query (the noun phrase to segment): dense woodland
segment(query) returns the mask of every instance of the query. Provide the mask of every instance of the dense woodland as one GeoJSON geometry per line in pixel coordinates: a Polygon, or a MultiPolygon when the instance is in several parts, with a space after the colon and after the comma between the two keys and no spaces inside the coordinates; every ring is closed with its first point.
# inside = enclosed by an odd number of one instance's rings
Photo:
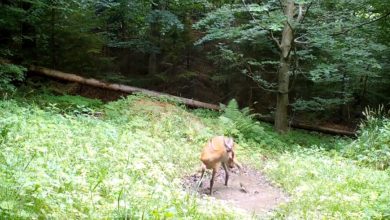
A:
{"type": "Polygon", "coordinates": [[[242,107],[248,106],[267,116],[275,117],[278,130],[285,131],[289,120],[324,121],[355,126],[365,106],[389,105],[390,90],[389,61],[389,2],[376,0],[358,1],[300,1],[285,3],[281,1],[159,1],[44,1],[1,1],[1,24],[0,55],[2,59],[10,60],[19,66],[2,66],[2,88],[8,89],[10,81],[22,79],[23,68],[33,64],[114,82],[152,89],[212,103],[224,103],[233,98],[237,99],[242,107]]]}
{"type": "Polygon", "coordinates": [[[165,0],[0,0],[0,219],[101,219],[236,219],[390,219],[390,58],[390,1],[374,0],[165,0]],[[187,189],[185,177],[198,178],[199,152],[209,138],[221,134],[233,137],[238,144],[237,155],[249,175],[251,169],[260,170],[264,178],[286,194],[287,202],[261,213],[251,213],[187,189]],[[132,86],[221,106],[220,111],[190,108],[170,96],[156,97],[105,90],[38,74],[35,67],[43,67],[105,82],[132,86]],[[334,136],[292,129],[294,122],[354,132],[352,137],[334,136]],[[259,120],[273,121],[272,126],[259,120]]]}

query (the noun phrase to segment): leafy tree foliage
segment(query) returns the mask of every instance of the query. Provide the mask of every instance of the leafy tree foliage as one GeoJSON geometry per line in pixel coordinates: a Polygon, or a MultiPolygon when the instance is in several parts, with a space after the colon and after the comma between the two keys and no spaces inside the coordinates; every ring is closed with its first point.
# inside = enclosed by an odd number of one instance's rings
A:
{"type": "MultiPolygon", "coordinates": [[[[1,1],[0,14],[0,59],[8,59],[20,65],[36,64],[78,73],[87,73],[96,77],[115,78],[111,73],[151,73],[148,77],[158,77],[162,79],[173,76],[175,72],[188,72],[177,66],[185,67],[190,71],[192,55],[202,48],[209,52],[209,57],[216,68],[215,74],[206,78],[229,95],[238,89],[245,90],[249,80],[253,80],[262,94],[270,92],[274,94],[268,97],[284,97],[283,108],[294,112],[303,111],[309,112],[330,110],[348,119],[352,106],[360,111],[367,105],[381,103],[389,103],[390,66],[388,62],[390,54],[388,33],[390,29],[389,21],[390,5],[387,1],[371,0],[344,1],[328,0],[294,0],[292,15],[288,19],[286,8],[290,0],[280,1],[273,0],[261,1],[214,0],[178,1],[159,0],[155,1],[127,0],[86,0],[82,1],[70,0],[22,0],[20,1],[1,1]],[[281,48],[284,30],[291,30],[293,38],[283,53],[281,48]],[[282,90],[279,75],[283,69],[287,82],[282,90]],[[216,48],[211,50],[208,44],[216,48]]],[[[7,85],[19,78],[8,74],[7,85]]],[[[284,114],[283,125],[288,124],[284,114]]],[[[255,101],[251,97],[249,102],[255,101]]]]}
{"type": "MultiPolygon", "coordinates": [[[[296,98],[300,101],[292,105],[296,110],[308,105],[308,101],[325,109],[327,105],[344,105],[353,101],[358,102],[365,97],[368,90],[370,85],[378,83],[378,79],[383,79],[387,77],[382,70],[387,64],[383,57],[389,49],[383,42],[377,38],[377,34],[388,28],[388,20],[387,25],[375,21],[386,20],[389,14],[384,4],[377,1],[336,1],[328,0],[326,1],[296,1],[297,9],[294,16],[297,20],[301,16],[301,22],[288,20],[288,24],[293,31],[294,41],[291,50],[291,68],[288,74],[302,81],[310,81],[314,83],[311,87],[312,92],[304,91],[297,91],[296,98]],[[374,10],[375,7],[382,10],[374,10]]],[[[276,75],[279,65],[277,48],[281,46],[279,40],[283,33],[282,28],[286,18],[283,14],[286,5],[279,1],[267,1],[247,3],[243,2],[226,3],[210,12],[196,24],[195,28],[205,30],[207,35],[198,40],[197,44],[203,44],[209,42],[219,42],[217,49],[228,62],[235,59],[230,72],[239,70],[254,80],[261,89],[274,92],[279,84],[272,75],[276,75]]]]}
{"type": "Polygon", "coordinates": [[[99,63],[104,63],[100,56],[104,40],[100,33],[96,31],[99,26],[99,20],[95,14],[93,1],[81,1],[41,0],[36,0],[32,1],[21,1],[5,3],[2,8],[8,16],[4,17],[2,21],[5,35],[2,46],[10,51],[7,57],[25,63],[34,63],[61,69],[69,70],[90,72],[98,70],[102,65],[99,63]]]}

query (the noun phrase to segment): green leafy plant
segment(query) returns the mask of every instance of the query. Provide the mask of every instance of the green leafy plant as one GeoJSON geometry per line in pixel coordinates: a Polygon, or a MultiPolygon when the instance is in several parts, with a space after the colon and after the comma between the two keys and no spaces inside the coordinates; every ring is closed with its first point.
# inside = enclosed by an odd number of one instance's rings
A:
{"type": "Polygon", "coordinates": [[[346,147],[343,152],[344,156],[356,159],[359,163],[375,167],[378,169],[386,169],[390,167],[390,120],[388,117],[388,113],[385,112],[383,106],[381,106],[377,109],[366,108],[363,114],[365,115],[366,119],[362,122],[360,126],[358,138],[346,147]]]}
{"type": "Polygon", "coordinates": [[[390,180],[390,176],[384,171],[375,170],[365,167],[363,168],[357,165],[352,161],[339,156],[329,156],[328,153],[320,149],[301,149],[292,153],[288,152],[281,154],[277,159],[272,161],[267,164],[264,170],[274,181],[282,186],[291,196],[291,201],[281,207],[278,211],[274,213],[276,219],[386,219],[390,217],[389,207],[390,201],[390,185],[386,183],[390,180]]]}
{"type": "Polygon", "coordinates": [[[7,92],[12,92],[16,89],[12,82],[17,81],[22,81],[24,78],[24,74],[27,69],[25,67],[17,65],[11,64],[0,64],[0,92],[4,93],[7,92]]]}
{"type": "MultiPolygon", "coordinates": [[[[104,110],[104,117],[72,117],[47,108],[46,104],[42,106],[14,100],[0,100],[0,217],[6,219],[70,218],[113,219],[250,219],[254,217],[219,201],[196,195],[182,189],[182,177],[194,174],[199,164],[199,151],[208,138],[231,127],[239,138],[238,156],[245,165],[259,167],[273,180],[275,185],[282,186],[290,195],[290,201],[273,212],[271,217],[284,219],[288,218],[365,219],[370,218],[385,219],[390,215],[388,208],[390,203],[389,172],[358,166],[354,161],[326,151],[319,144],[334,145],[346,143],[338,139],[307,132],[295,131],[285,135],[280,135],[273,131],[271,125],[261,124],[261,133],[249,125],[257,124],[247,111],[239,111],[236,101],[222,114],[230,117],[228,124],[218,117],[218,113],[195,109],[196,115],[172,103],[137,95],[99,106],[104,110]],[[258,134],[260,141],[248,139],[248,134],[258,134]]],[[[70,102],[81,104],[80,97],[54,97],[44,94],[41,99],[63,99],[70,102]]]]}
{"type": "Polygon", "coordinates": [[[251,139],[260,141],[261,134],[265,131],[262,127],[259,122],[255,121],[256,114],[253,114],[249,108],[244,108],[240,110],[237,102],[234,98],[223,108],[223,112],[220,117],[221,125],[224,129],[224,133],[228,135],[237,136],[241,136],[247,139],[251,139]]]}
{"type": "Polygon", "coordinates": [[[68,117],[35,105],[20,106],[16,101],[0,101],[0,218],[18,219],[61,218],[65,216],[72,219],[83,218],[98,219],[125,218],[142,219],[174,219],[178,218],[205,219],[210,218],[231,219],[235,217],[248,218],[248,216],[222,205],[218,202],[200,198],[181,189],[181,178],[192,173],[194,168],[199,164],[198,157],[199,149],[203,140],[213,134],[194,116],[174,105],[135,96],[109,104],[107,118],[81,117],[68,117]]]}
{"type": "Polygon", "coordinates": [[[79,96],[63,95],[59,96],[55,95],[45,92],[45,94],[30,97],[26,100],[32,101],[41,107],[52,112],[71,115],[93,115],[102,107],[103,103],[101,100],[85,98],[86,97],[79,96]]]}

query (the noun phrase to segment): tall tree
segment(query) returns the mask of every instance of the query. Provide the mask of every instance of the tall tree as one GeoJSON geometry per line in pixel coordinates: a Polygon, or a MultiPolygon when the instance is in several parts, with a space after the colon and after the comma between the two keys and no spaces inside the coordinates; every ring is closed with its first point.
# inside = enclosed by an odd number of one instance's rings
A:
{"type": "Polygon", "coordinates": [[[285,132],[288,127],[288,117],[289,107],[324,110],[326,106],[345,106],[353,100],[354,94],[361,78],[378,76],[382,65],[379,56],[386,47],[378,43],[374,35],[381,32],[375,22],[387,16],[387,11],[378,14],[378,10],[372,10],[374,5],[383,6],[376,1],[362,0],[356,2],[328,0],[322,1],[289,0],[281,1],[270,0],[259,3],[252,2],[248,4],[244,1],[233,3],[227,1],[211,11],[195,25],[195,28],[206,30],[206,34],[197,43],[199,44],[214,41],[220,42],[216,45],[221,54],[220,58],[235,62],[230,65],[232,73],[238,70],[251,78],[265,91],[271,91],[276,93],[275,127],[279,132],[285,132]],[[317,85],[311,88],[316,92],[302,91],[295,91],[297,101],[291,105],[289,99],[289,92],[293,89],[289,79],[291,75],[302,80],[308,79],[317,85]],[[307,101],[300,99],[300,96],[312,99],[307,101]],[[276,50],[279,55],[278,62],[276,56],[276,50]],[[269,43],[275,42],[276,48],[269,43]],[[366,47],[360,47],[365,42],[366,47]]]}
{"type": "MultiPolygon", "coordinates": [[[[277,96],[275,119],[275,128],[282,133],[288,131],[288,116],[289,98],[288,94],[290,90],[289,85],[291,70],[290,68],[294,37],[293,29],[303,17],[303,4],[299,5],[299,10],[296,10],[297,7],[295,1],[289,0],[277,2],[269,1],[262,4],[246,4],[244,0],[241,4],[231,5],[225,5],[215,11],[210,13],[195,26],[197,28],[207,28],[208,34],[197,43],[201,43],[213,40],[220,40],[225,39],[232,40],[232,43],[244,44],[249,41],[249,45],[254,42],[273,40],[276,44],[279,54],[279,58],[278,67],[274,69],[277,75],[277,81],[276,85],[267,82],[261,79],[261,72],[254,72],[250,65],[261,66],[266,63],[277,63],[274,61],[267,61],[263,63],[252,58],[244,59],[244,62],[236,60],[240,63],[245,63],[243,72],[256,81],[260,87],[276,92],[277,96]],[[222,18],[217,22],[217,17],[222,18]]],[[[268,50],[272,50],[272,46],[268,44],[264,46],[268,50]]],[[[244,57],[244,54],[237,56],[244,57]]]]}
{"type": "MultiPolygon", "coordinates": [[[[278,131],[282,132],[286,132],[288,129],[288,110],[289,100],[288,96],[289,90],[289,82],[291,55],[290,57],[292,47],[293,39],[293,31],[292,26],[294,17],[295,9],[295,4],[293,0],[286,0],[284,6],[284,12],[286,19],[283,30],[280,44],[278,39],[274,38],[280,50],[280,64],[278,76],[278,81],[277,100],[275,118],[275,127],[278,131]]],[[[296,19],[300,19],[303,17],[301,15],[296,19]]]]}

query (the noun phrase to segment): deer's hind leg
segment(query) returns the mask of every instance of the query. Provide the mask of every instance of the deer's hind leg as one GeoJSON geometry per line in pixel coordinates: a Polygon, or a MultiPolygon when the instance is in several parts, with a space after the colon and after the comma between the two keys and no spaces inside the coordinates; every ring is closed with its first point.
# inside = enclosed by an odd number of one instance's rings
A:
{"type": "Polygon", "coordinates": [[[224,163],[222,163],[223,169],[224,167],[225,175],[225,186],[229,185],[228,184],[229,176],[229,171],[226,164],[224,163]]]}
{"type": "Polygon", "coordinates": [[[201,176],[198,184],[198,188],[202,186],[203,182],[203,180],[204,174],[206,170],[206,166],[203,164],[202,163],[201,172],[201,176]]]}

